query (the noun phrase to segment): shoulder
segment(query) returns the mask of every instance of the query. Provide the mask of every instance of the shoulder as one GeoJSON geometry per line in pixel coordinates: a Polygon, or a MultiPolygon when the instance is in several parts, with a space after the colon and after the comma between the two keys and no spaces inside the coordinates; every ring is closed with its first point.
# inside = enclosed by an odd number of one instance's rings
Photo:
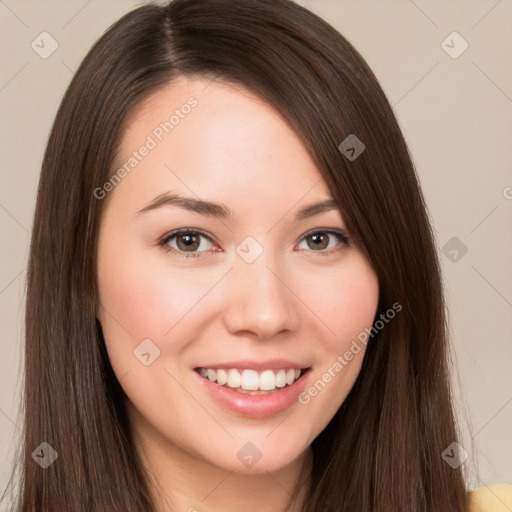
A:
{"type": "Polygon", "coordinates": [[[476,489],[470,493],[470,512],[510,512],[512,509],[512,483],[500,483],[476,489]]]}

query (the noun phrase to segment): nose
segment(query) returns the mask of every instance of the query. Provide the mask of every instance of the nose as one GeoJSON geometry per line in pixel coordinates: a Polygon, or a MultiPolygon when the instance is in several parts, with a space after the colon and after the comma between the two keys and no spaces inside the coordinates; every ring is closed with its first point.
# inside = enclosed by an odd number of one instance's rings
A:
{"type": "Polygon", "coordinates": [[[293,292],[293,285],[290,281],[291,274],[285,271],[283,266],[276,267],[275,261],[270,259],[265,251],[254,261],[250,264],[236,256],[234,267],[227,277],[226,301],[223,310],[223,316],[226,327],[233,334],[248,333],[259,338],[269,339],[284,331],[292,331],[297,329],[299,318],[297,309],[300,301],[293,292]]]}

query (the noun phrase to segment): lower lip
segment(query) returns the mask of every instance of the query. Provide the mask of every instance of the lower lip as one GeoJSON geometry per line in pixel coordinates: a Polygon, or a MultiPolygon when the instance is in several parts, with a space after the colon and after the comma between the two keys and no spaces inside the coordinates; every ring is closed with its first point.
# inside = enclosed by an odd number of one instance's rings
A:
{"type": "Polygon", "coordinates": [[[249,418],[265,418],[279,413],[291,407],[297,400],[298,395],[302,392],[306,384],[306,377],[310,371],[309,367],[292,385],[288,385],[273,392],[269,393],[256,395],[241,393],[234,390],[226,386],[219,385],[202,376],[196,370],[194,372],[200,380],[200,383],[215,400],[222,406],[231,412],[249,418]]]}

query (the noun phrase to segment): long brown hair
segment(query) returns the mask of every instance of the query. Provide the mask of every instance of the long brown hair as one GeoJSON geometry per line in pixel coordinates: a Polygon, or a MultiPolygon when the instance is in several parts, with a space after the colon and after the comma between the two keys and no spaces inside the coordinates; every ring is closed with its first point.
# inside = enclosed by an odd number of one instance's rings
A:
{"type": "Polygon", "coordinates": [[[398,302],[402,311],[369,341],[361,370],[354,387],[331,421],[313,442],[312,484],[304,503],[303,512],[374,511],[467,512],[467,495],[461,468],[453,468],[442,459],[442,452],[458,438],[449,387],[448,336],[440,269],[427,210],[409,153],[389,102],[368,65],[350,43],[324,20],[293,2],[282,0],[175,0],[163,6],[149,4],[133,10],[116,22],[93,46],[73,78],[58,110],[42,165],[29,260],[26,311],[25,380],[23,400],[24,430],[21,444],[19,493],[15,511],[26,512],[154,511],[147,476],[133,446],[122,389],[110,365],[96,314],[98,301],[96,263],[98,230],[103,203],[93,195],[114,170],[113,165],[127,116],[145,98],[182,75],[212,78],[243,85],[269,102],[283,116],[305,144],[341,210],[347,228],[378,274],[380,290],[377,318],[398,302]],[[44,441],[58,452],[58,459],[45,470],[31,456],[44,441]],[[365,146],[356,159],[338,146],[354,134],[365,146]]]}

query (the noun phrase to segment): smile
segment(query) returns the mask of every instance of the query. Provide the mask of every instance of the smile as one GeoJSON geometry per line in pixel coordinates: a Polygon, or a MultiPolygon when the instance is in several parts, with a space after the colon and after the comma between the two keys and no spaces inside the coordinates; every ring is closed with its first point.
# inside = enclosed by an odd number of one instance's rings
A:
{"type": "Polygon", "coordinates": [[[263,392],[272,392],[279,388],[283,388],[293,384],[306,369],[270,369],[259,372],[255,370],[249,369],[240,370],[235,368],[227,369],[199,368],[197,370],[202,376],[219,385],[228,387],[242,393],[256,394],[263,392]]]}
{"type": "Polygon", "coordinates": [[[194,369],[193,374],[197,375],[198,383],[210,399],[227,412],[248,418],[256,419],[269,417],[284,411],[294,406],[298,401],[298,396],[305,388],[312,368],[295,368],[265,369],[259,371],[252,369],[226,368],[206,368],[202,367],[194,369]]]}

